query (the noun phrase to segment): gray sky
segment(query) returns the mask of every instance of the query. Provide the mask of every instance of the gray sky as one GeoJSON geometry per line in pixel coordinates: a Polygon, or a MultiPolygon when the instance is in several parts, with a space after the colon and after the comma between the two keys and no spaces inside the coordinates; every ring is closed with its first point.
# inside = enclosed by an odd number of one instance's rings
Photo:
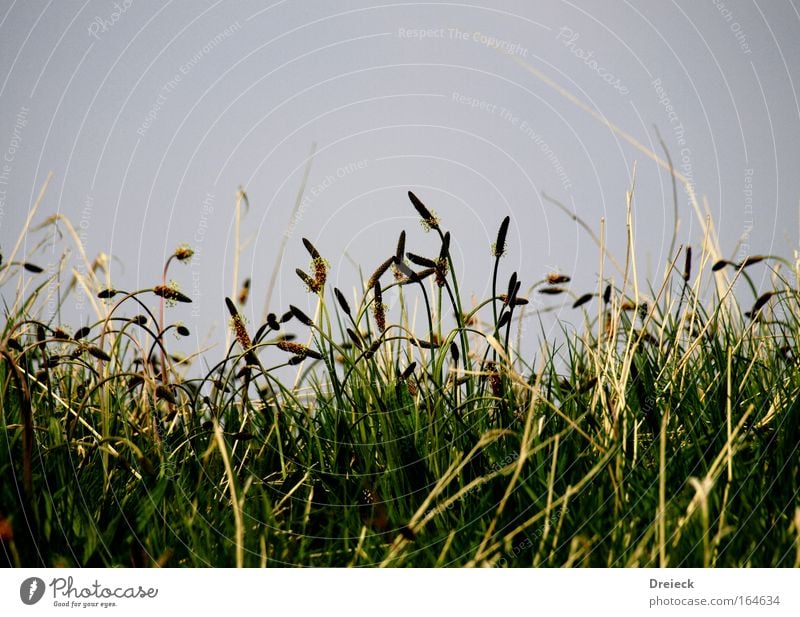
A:
{"type": "MultiPolygon", "coordinates": [[[[490,246],[503,215],[513,216],[503,281],[515,269],[527,285],[554,268],[574,276],[578,293],[597,284],[598,248],[562,212],[542,199],[543,192],[566,204],[598,231],[603,216],[610,250],[624,259],[625,197],[635,161],[638,167],[634,215],[641,278],[661,272],[667,260],[673,222],[670,178],[656,164],[534,74],[543,75],[625,132],[661,154],[654,127],[659,128],[676,164],[708,201],[727,258],[766,252],[791,257],[798,243],[800,15],[791,1],[501,2],[372,2],[366,1],[118,2],[0,2],[0,166],[0,245],[6,254],[49,170],[55,174],[37,220],[59,211],[79,228],[90,255],[110,253],[115,286],[130,289],[158,284],[163,261],[179,244],[188,243],[198,252],[191,265],[174,264],[171,274],[196,303],[172,311],[200,338],[227,319],[222,298],[231,293],[234,206],[237,187],[244,186],[252,204],[243,221],[240,279],[252,275],[252,295],[246,311],[254,328],[260,323],[268,281],[287,227],[291,236],[270,309],[281,313],[290,302],[313,306],[293,270],[309,263],[299,238],[310,237],[332,264],[331,282],[351,290],[358,278],[353,262],[368,272],[393,251],[399,229],[407,229],[409,249],[427,255],[437,250],[433,236],[425,236],[405,195],[410,188],[437,212],[451,233],[467,290],[485,296],[491,269],[490,246]],[[296,220],[289,219],[312,142],[317,144],[305,201],[296,220]]],[[[684,193],[680,193],[680,242],[699,246],[703,235],[684,193]]],[[[72,304],[75,324],[88,318],[88,305],[72,304]]],[[[575,312],[564,310],[563,318],[577,321],[575,312]]],[[[37,261],[57,260],[51,251],[37,261]]]]}

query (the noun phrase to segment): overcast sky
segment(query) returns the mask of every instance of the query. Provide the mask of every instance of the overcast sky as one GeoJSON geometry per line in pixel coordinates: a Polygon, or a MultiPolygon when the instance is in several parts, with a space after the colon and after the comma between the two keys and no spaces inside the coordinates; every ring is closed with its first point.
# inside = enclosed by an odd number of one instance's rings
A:
{"type": "MultiPolygon", "coordinates": [[[[308,236],[330,261],[332,282],[352,290],[361,265],[366,276],[391,253],[400,230],[407,229],[409,249],[426,255],[438,250],[433,236],[424,234],[405,195],[410,188],[437,212],[454,237],[453,248],[468,291],[485,296],[490,272],[490,246],[503,215],[513,217],[503,279],[516,269],[525,285],[556,269],[573,276],[579,292],[598,284],[598,249],[587,234],[542,195],[561,201],[598,231],[603,216],[610,251],[625,258],[625,192],[638,165],[634,212],[641,278],[659,275],[667,261],[674,220],[669,174],[597,118],[603,118],[659,154],[658,128],[677,166],[709,204],[727,258],[766,252],[791,257],[798,244],[800,15],[793,1],[571,2],[560,1],[448,2],[292,1],[258,2],[32,1],[0,3],[0,246],[6,255],[49,171],[55,174],[36,221],[58,211],[79,228],[89,254],[109,253],[115,286],[130,289],[158,284],[163,262],[179,244],[188,243],[198,252],[190,265],[175,264],[170,274],[196,302],[174,310],[200,340],[226,320],[223,297],[231,294],[234,208],[238,186],[245,187],[251,208],[243,217],[240,277],[252,276],[252,295],[246,311],[254,327],[261,323],[269,279],[285,233],[290,239],[269,310],[284,312],[289,302],[313,306],[293,270],[309,263],[299,238],[308,236]],[[296,218],[290,216],[313,143],[317,144],[304,201],[296,218]]],[[[702,230],[684,192],[680,192],[678,244],[701,244],[702,230]]],[[[74,300],[75,323],[89,319],[88,306],[74,300]]],[[[55,263],[59,252],[44,252],[36,260],[55,263]]]]}

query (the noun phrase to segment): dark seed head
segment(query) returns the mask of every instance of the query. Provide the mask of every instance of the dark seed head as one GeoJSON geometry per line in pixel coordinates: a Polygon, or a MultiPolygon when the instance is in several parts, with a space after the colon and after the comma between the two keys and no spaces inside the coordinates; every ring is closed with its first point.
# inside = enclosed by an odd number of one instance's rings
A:
{"type": "MultiPolygon", "coordinates": [[[[405,282],[417,282],[422,279],[402,261],[400,260],[395,261],[394,258],[392,260],[398,270],[402,275],[406,277],[407,281],[405,282]]],[[[430,273],[434,272],[436,268],[430,268],[430,273]]]]}
{"type": "Polygon", "coordinates": [[[176,328],[177,332],[182,336],[188,336],[190,335],[190,331],[186,326],[182,325],[178,325],[176,328]]]}
{"type": "Polygon", "coordinates": [[[363,346],[360,338],[352,329],[348,328],[346,330],[348,335],[351,339],[356,348],[360,350],[363,349],[363,346]]]}
{"type": "Polygon", "coordinates": [[[251,282],[251,278],[246,278],[243,283],[238,297],[238,301],[240,305],[245,305],[249,297],[249,294],[251,282]]]}
{"type": "Polygon", "coordinates": [[[421,267],[428,268],[436,268],[436,263],[434,260],[408,252],[407,256],[410,262],[421,267]]]}
{"type": "Polygon", "coordinates": [[[610,284],[606,286],[606,287],[603,294],[603,302],[607,304],[610,301],[611,297],[612,288],[610,284]]]}
{"type": "Polygon", "coordinates": [[[516,287],[517,281],[517,274],[515,271],[510,277],[507,289],[506,297],[510,299],[513,295],[516,287]]]}
{"type": "Polygon", "coordinates": [[[744,259],[741,265],[742,268],[745,268],[755,264],[759,263],[767,258],[762,255],[756,255],[754,256],[750,256],[744,259]]]}
{"type": "Polygon", "coordinates": [[[253,338],[253,343],[258,344],[261,340],[270,324],[264,322],[257,330],[253,338]]]}
{"type": "Polygon", "coordinates": [[[302,242],[309,253],[314,260],[321,259],[321,255],[310,241],[306,238],[302,238],[302,242]]]}
{"type": "Polygon", "coordinates": [[[141,327],[142,326],[146,325],[148,322],[148,318],[144,315],[140,314],[131,318],[130,322],[141,327]]]}
{"type": "Polygon", "coordinates": [[[380,332],[384,332],[386,329],[386,322],[385,307],[383,303],[381,286],[379,281],[376,281],[374,288],[374,299],[373,310],[376,323],[380,332]]]}
{"type": "Polygon", "coordinates": [[[380,347],[382,341],[379,337],[379,339],[375,340],[364,353],[363,356],[366,359],[370,359],[374,354],[380,347]]]}
{"type": "Polygon", "coordinates": [[[459,359],[459,351],[458,347],[454,341],[450,343],[450,349],[451,355],[455,364],[458,365],[459,359]]]}
{"type": "Polygon", "coordinates": [[[573,308],[577,308],[590,301],[595,295],[591,293],[586,293],[579,297],[573,304],[573,308]]]}
{"type": "Polygon", "coordinates": [[[439,229],[439,221],[431,212],[416,196],[413,192],[408,191],[408,196],[412,204],[422,219],[423,226],[429,229],[439,229]]]}
{"type": "Polygon", "coordinates": [[[172,404],[176,404],[177,402],[171,389],[167,386],[162,384],[157,386],[155,392],[156,398],[167,401],[167,402],[172,404]]]}
{"type": "Polygon", "coordinates": [[[318,293],[320,289],[318,282],[307,274],[301,269],[297,268],[295,271],[298,276],[303,282],[306,286],[308,290],[313,293],[318,293]]]}
{"type": "Polygon", "coordinates": [[[349,305],[344,295],[338,288],[334,288],[334,293],[337,300],[339,304],[342,309],[347,315],[351,315],[351,310],[349,305]]]}
{"type": "Polygon", "coordinates": [[[227,297],[225,297],[225,303],[228,310],[230,314],[234,318],[238,316],[238,311],[235,306],[231,299],[227,297]]]}
{"type": "Polygon", "coordinates": [[[307,315],[294,305],[290,305],[290,311],[292,315],[299,321],[305,325],[310,327],[314,325],[314,322],[307,315]]]}
{"type": "Polygon", "coordinates": [[[712,271],[716,272],[731,264],[732,263],[727,260],[721,259],[713,264],[712,269],[712,271]]]}
{"type": "Polygon", "coordinates": [[[400,380],[403,381],[407,380],[413,373],[416,367],[416,362],[412,362],[402,373],[400,376],[400,380]]]}
{"type": "Polygon", "coordinates": [[[567,283],[571,280],[569,276],[557,273],[549,273],[546,278],[548,284],[555,285],[563,284],[567,283]]]}
{"type": "Polygon", "coordinates": [[[108,299],[113,297],[118,293],[116,290],[109,288],[110,289],[105,289],[100,291],[97,295],[98,298],[103,299],[108,299]]]}
{"type": "Polygon", "coordinates": [[[451,238],[450,232],[446,232],[444,236],[439,255],[439,261],[446,260],[449,254],[451,238]]]}
{"type": "Polygon", "coordinates": [[[165,285],[158,285],[153,288],[153,292],[158,296],[171,301],[186,303],[191,303],[192,301],[190,298],[173,288],[165,285]]]}
{"type": "Polygon", "coordinates": [[[25,263],[23,264],[23,268],[28,271],[32,273],[36,273],[37,274],[43,272],[43,268],[42,268],[37,265],[30,263],[25,263]]]}
{"type": "Polygon", "coordinates": [[[107,362],[111,360],[110,356],[105,352],[101,349],[95,346],[89,346],[87,350],[92,356],[99,360],[107,362]]]}
{"type": "Polygon", "coordinates": [[[405,252],[405,241],[406,235],[404,230],[402,230],[398,240],[395,257],[396,260],[401,261],[405,252]]]}
{"type": "Polygon", "coordinates": [[[78,329],[73,336],[74,340],[79,340],[86,337],[89,333],[91,329],[89,326],[85,326],[78,329]]]}
{"type": "Polygon", "coordinates": [[[393,256],[384,261],[376,270],[372,275],[369,280],[367,284],[367,289],[374,287],[375,282],[379,280],[380,278],[388,269],[395,261],[395,257],[393,256]]]}
{"type": "Polygon", "coordinates": [[[683,276],[683,281],[688,282],[691,277],[692,250],[690,246],[686,248],[685,261],[683,276]]]}
{"type": "Polygon", "coordinates": [[[766,292],[759,297],[754,304],[750,314],[754,315],[757,314],[760,309],[774,296],[774,292],[766,292]]]}
{"type": "Polygon", "coordinates": [[[501,223],[493,250],[493,255],[497,258],[501,257],[505,254],[506,248],[506,239],[510,221],[510,217],[506,216],[501,223]]]}
{"type": "Polygon", "coordinates": [[[302,358],[310,357],[316,359],[322,359],[322,355],[318,352],[304,345],[296,343],[293,343],[282,340],[276,343],[276,346],[283,351],[293,354],[302,358]]]}
{"type": "Polygon", "coordinates": [[[271,329],[276,331],[280,330],[280,323],[277,318],[277,316],[273,313],[269,313],[267,316],[267,324],[271,329]]]}

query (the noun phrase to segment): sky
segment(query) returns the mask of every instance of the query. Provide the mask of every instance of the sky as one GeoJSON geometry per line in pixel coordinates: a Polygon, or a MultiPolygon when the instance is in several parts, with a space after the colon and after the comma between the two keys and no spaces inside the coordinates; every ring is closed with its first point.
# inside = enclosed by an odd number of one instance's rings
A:
{"type": "MultiPolygon", "coordinates": [[[[315,303],[293,271],[310,262],[300,238],[309,238],[330,263],[329,281],[350,293],[393,251],[400,229],[406,229],[408,249],[427,256],[439,252],[435,237],[425,233],[405,194],[412,189],[453,233],[452,249],[465,297],[484,298],[490,293],[491,246],[504,215],[512,219],[501,280],[517,270],[524,289],[553,270],[572,276],[576,293],[599,288],[600,252],[592,237],[552,201],[560,202],[599,235],[602,221],[607,249],[624,261],[626,234],[626,194],[635,178],[632,216],[640,282],[658,279],[681,245],[701,246],[704,227],[679,183],[677,244],[670,254],[675,223],[671,177],[645,150],[664,156],[659,134],[676,167],[711,214],[725,258],[774,253],[792,259],[800,234],[798,152],[800,141],[800,11],[793,1],[597,1],[407,2],[337,1],[147,2],[139,0],[0,2],[0,251],[8,255],[49,173],[53,175],[33,223],[58,213],[71,221],[90,258],[106,253],[114,287],[131,290],[159,284],[164,262],[180,244],[189,244],[196,253],[190,264],[172,263],[169,274],[194,303],[169,310],[191,330],[189,350],[218,341],[228,319],[223,299],[250,276],[252,293],[243,313],[256,328],[267,310],[282,314],[290,303],[313,310],[315,303]],[[237,191],[244,189],[249,209],[241,203],[239,271],[234,281],[237,191]],[[270,295],[270,277],[279,260],[278,275],[270,295]],[[303,198],[295,207],[308,168],[303,198]]],[[[68,236],[38,247],[33,235],[22,245],[30,260],[52,270],[67,247],[71,267],[82,268],[68,236]]],[[[91,304],[78,294],[64,306],[64,317],[76,327],[92,319],[91,304]]],[[[555,313],[566,322],[579,322],[578,312],[566,307],[555,313]]],[[[621,277],[606,262],[602,274],[619,285],[621,277]]]]}

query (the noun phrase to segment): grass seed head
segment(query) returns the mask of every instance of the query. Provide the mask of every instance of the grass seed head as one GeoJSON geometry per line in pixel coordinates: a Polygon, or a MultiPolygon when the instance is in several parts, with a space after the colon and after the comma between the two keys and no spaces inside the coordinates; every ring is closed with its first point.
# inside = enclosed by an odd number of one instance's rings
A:
{"type": "Polygon", "coordinates": [[[692,253],[692,249],[690,245],[686,249],[684,270],[683,275],[683,281],[688,282],[691,277],[692,253]]]}
{"type": "Polygon", "coordinates": [[[351,310],[348,302],[343,294],[338,288],[334,288],[334,293],[338,303],[344,312],[349,316],[351,315],[351,310]]]}
{"type": "Polygon", "coordinates": [[[506,239],[510,221],[510,217],[506,216],[501,223],[496,240],[493,246],[493,253],[494,257],[499,258],[505,254],[506,250],[506,239]]]}
{"type": "Polygon", "coordinates": [[[571,278],[566,275],[558,273],[549,273],[546,278],[548,284],[553,285],[557,285],[564,284],[570,282],[571,278]]]}
{"type": "Polygon", "coordinates": [[[189,244],[181,244],[175,251],[173,255],[179,261],[184,263],[188,263],[194,255],[194,251],[189,244]]]}
{"type": "Polygon", "coordinates": [[[423,227],[426,231],[430,231],[432,229],[439,230],[439,220],[432,211],[425,206],[413,192],[408,191],[408,196],[412,204],[420,216],[423,227]]]}

